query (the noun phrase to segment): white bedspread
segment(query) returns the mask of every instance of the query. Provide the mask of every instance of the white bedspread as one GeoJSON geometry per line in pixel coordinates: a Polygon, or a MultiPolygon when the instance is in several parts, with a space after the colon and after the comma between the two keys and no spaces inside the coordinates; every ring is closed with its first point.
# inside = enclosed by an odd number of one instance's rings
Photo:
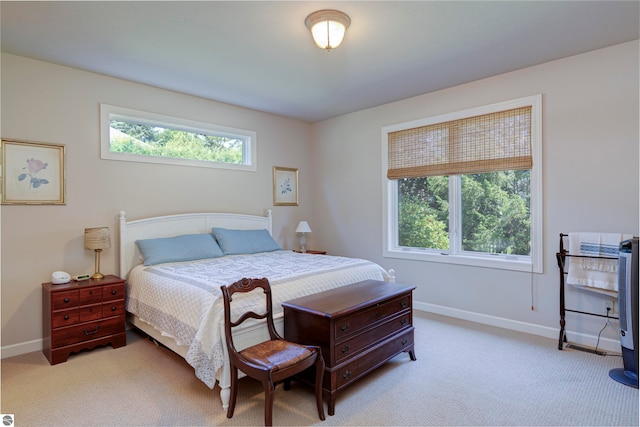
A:
{"type": "MultiPolygon", "coordinates": [[[[199,261],[156,265],[147,267],[139,265],[131,270],[127,284],[127,310],[153,326],[165,335],[173,337],[179,345],[190,346],[185,360],[195,369],[196,376],[211,388],[216,384],[216,372],[224,365],[222,321],[225,314],[219,286],[230,284],[243,278],[268,278],[272,288],[274,319],[283,316],[281,302],[368,279],[386,280],[389,276],[381,266],[366,260],[322,255],[301,254],[290,251],[278,251],[248,255],[235,255],[199,261]]],[[[263,295],[248,294],[234,298],[235,310],[242,312],[250,309],[259,313],[264,305],[263,295]]]]}

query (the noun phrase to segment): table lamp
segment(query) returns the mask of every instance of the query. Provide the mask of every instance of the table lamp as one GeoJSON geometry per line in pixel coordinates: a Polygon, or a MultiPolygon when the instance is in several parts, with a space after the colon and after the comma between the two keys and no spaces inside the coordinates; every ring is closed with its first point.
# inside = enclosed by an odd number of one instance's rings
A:
{"type": "Polygon", "coordinates": [[[109,227],[96,227],[94,228],[85,228],[84,235],[84,245],[85,249],[95,250],[95,274],[91,277],[94,279],[100,279],[104,278],[104,275],[100,273],[100,254],[103,249],[111,248],[109,227]]]}
{"type": "Polygon", "coordinates": [[[304,253],[305,251],[306,253],[305,244],[306,242],[305,233],[311,233],[311,229],[307,221],[300,221],[296,229],[296,233],[301,233],[300,240],[300,251],[304,253]]]}

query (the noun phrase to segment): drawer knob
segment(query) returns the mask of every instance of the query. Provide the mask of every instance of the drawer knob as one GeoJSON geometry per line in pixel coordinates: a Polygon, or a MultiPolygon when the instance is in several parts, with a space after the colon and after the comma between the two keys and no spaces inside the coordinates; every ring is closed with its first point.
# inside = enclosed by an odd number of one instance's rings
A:
{"type": "Polygon", "coordinates": [[[86,335],[92,335],[97,333],[100,327],[99,325],[97,326],[96,327],[94,331],[87,331],[85,328],[84,333],[86,335]]]}
{"type": "Polygon", "coordinates": [[[407,306],[407,302],[406,300],[402,300],[401,302],[401,306],[404,308],[408,307],[407,306]]]}
{"type": "Polygon", "coordinates": [[[401,323],[403,326],[407,324],[407,319],[405,318],[404,317],[401,321],[401,323]]]}
{"type": "Polygon", "coordinates": [[[401,342],[403,346],[407,344],[408,343],[408,339],[407,338],[403,338],[403,340],[401,342]]]}
{"type": "Polygon", "coordinates": [[[69,320],[69,315],[65,315],[64,318],[64,320],[69,320]]]}
{"type": "Polygon", "coordinates": [[[348,352],[350,350],[350,346],[348,345],[346,345],[341,348],[341,352],[344,354],[348,352]]]}
{"type": "Polygon", "coordinates": [[[344,332],[345,331],[349,329],[350,328],[350,324],[347,322],[342,325],[340,329],[344,332]]]}
{"type": "Polygon", "coordinates": [[[116,311],[117,309],[117,307],[116,306],[112,306],[111,309],[112,311],[116,311]]]}
{"type": "Polygon", "coordinates": [[[117,293],[117,291],[116,290],[112,290],[111,293],[112,295],[116,295],[117,293]]]}
{"type": "Polygon", "coordinates": [[[342,377],[346,380],[348,380],[349,379],[351,375],[351,371],[349,370],[347,370],[343,373],[342,377]]]}
{"type": "Polygon", "coordinates": [[[64,301],[65,303],[69,303],[70,301],[70,299],[69,298],[65,298],[64,301]]]}

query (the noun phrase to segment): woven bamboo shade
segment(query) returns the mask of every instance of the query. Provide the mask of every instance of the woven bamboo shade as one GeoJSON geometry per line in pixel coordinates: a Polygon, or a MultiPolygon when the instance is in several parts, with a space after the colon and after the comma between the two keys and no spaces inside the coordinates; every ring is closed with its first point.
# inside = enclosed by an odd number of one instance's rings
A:
{"type": "Polygon", "coordinates": [[[519,108],[393,132],[388,134],[388,179],[415,178],[430,176],[481,173],[497,171],[532,169],[531,140],[531,106],[519,108]]]}
{"type": "Polygon", "coordinates": [[[97,227],[95,228],[85,228],[84,241],[84,245],[85,249],[98,250],[106,249],[111,247],[110,238],[110,232],[108,227],[97,227]]]}

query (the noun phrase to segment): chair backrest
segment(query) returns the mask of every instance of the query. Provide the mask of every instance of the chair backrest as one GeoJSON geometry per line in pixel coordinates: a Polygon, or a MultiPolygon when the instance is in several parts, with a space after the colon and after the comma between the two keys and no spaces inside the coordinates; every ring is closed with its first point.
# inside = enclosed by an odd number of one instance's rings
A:
{"type": "Polygon", "coordinates": [[[259,320],[265,319],[271,339],[282,339],[276,331],[273,320],[272,303],[271,288],[267,278],[244,278],[228,286],[221,286],[224,304],[225,332],[225,337],[230,351],[235,351],[233,347],[232,332],[233,328],[239,326],[246,320],[251,318],[259,320]],[[261,288],[265,296],[265,310],[263,314],[258,314],[253,311],[246,312],[240,315],[237,320],[232,321],[231,316],[231,307],[233,299],[233,295],[237,293],[248,293],[258,288],[261,288]]]}

